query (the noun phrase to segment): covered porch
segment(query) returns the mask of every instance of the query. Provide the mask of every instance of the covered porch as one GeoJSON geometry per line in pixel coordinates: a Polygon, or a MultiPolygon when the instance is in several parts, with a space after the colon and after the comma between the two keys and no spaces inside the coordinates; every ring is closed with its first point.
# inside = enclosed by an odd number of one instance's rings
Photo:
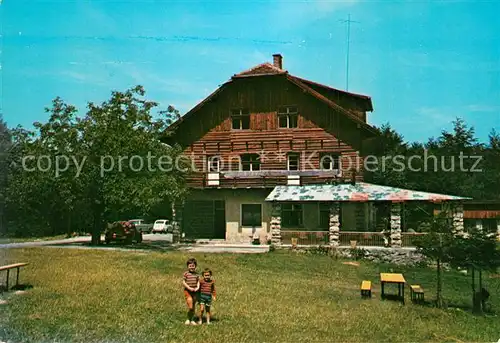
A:
{"type": "MultiPolygon", "coordinates": [[[[469,198],[441,194],[422,192],[361,182],[354,184],[287,186],[276,186],[265,200],[271,203],[272,211],[270,226],[272,243],[276,245],[284,245],[291,244],[293,239],[300,245],[318,245],[327,244],[334,247],[351,245],[351,241],[356,241],[356,246],[376,246],[409,247],[414,246],[415,238],[425,234],[417,232],[402,232],[402,210],[406,203],[425,203],[448,202],[452,203],[452,211],[454,230],[459,233],[464,231],[463,201],[469,198]],[[299,226],[291,227],[289,218],[299,211],[306,212],[314,203],[318,204],[320,229],[311,230],[299,226]],[[384,220],[372,221],[374,212],[379,214],[378,219],[382,216],[384,220]]],[[[307,220],[310,213],[301,213],[294,216],[307,220]]]]}

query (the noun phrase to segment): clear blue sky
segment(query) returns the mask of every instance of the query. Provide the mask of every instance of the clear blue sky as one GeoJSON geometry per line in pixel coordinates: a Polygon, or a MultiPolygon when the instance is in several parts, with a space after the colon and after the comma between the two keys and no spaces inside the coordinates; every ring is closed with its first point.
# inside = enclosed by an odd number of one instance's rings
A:
{"type": "Polygon", "coordinates": [[[112,1],[42,1],[5,0],[1,3],[2,19],[2,112],[10,127],[19,124],[30,127],[33,121],[45,121],[49,117],[43,110],[58,95],[84,112],[86,101],[100,102],[109,97],[111,90],[124,90],[136,84],[144,85],[150,99],[160,102],[163,107],[172,104],[184,113],[236,73],[257,64],[272,60],[272,53],[281,53],[284,57],[284,67],[292,74],[343,89],[345,85],[346,26],[338,21],[346,18],[349,13],[356,22],[351,27],[351,47],[349,91],[371,95],[375,111],[369,115],[369,123],[379,125],[388,122],[408,140],[425,140],[451,127],[451,121],[458,116],[475,127],[478,137],[484,142],[492,128],[500,128],[500,2],[427,2],[297,1],[264,2],[112,1]]]}

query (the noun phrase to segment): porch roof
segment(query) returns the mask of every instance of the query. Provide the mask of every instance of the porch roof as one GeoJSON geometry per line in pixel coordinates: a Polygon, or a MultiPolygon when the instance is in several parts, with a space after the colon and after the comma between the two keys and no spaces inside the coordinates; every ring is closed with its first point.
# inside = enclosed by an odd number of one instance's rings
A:
{"type": "Polygon", "coordinates": [[[339,201],[350,202],[373,201],[390,201],[394,202],[411,201],[431,201],[466,200],[471,198],[410,190],[361,182],[354,184],[349,184],[327,185],[328,184],[318,185],[288,186],[276,186],[271,193],[267,196],[266,201],[339,201]]]}

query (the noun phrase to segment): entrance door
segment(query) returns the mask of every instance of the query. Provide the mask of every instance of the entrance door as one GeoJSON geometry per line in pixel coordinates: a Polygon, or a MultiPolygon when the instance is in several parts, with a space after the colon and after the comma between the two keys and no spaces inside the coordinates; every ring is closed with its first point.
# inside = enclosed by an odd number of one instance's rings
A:
{"type": "Polygon", "coordinates": [[[226,231],[225,207],[225,201],[214,201],[214,238],[219,239],[225,239],[226,231]]]}
{"type": "Polygon", "coordinates": [[[187,238],[202,239],[206,239],[213,238],[214,210],[213,201],[186,201],[183,211],[183,231],[187,238]]]}
{"type": "Polygon", "coordinates": [[[187,238],[202,239],[225,239],[226,228],[225,209],[225,201],[216,201],[208,200],[206,201],[186,201],[183,211],[183,222],[182,220],[183,231],[187,238]]]}

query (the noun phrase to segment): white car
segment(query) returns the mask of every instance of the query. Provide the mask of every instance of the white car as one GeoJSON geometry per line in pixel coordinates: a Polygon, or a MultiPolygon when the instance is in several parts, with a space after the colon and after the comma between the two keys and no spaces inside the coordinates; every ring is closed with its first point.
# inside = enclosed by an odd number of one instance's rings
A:
{"type": "Polygon", "coordinates": [[[163,219],[161,220],[156,220],[154,223],[152,231],[153,234],[158,233],[172,233],[173,229],[172,225],[170,224],[168,220],[163,219]]]}

